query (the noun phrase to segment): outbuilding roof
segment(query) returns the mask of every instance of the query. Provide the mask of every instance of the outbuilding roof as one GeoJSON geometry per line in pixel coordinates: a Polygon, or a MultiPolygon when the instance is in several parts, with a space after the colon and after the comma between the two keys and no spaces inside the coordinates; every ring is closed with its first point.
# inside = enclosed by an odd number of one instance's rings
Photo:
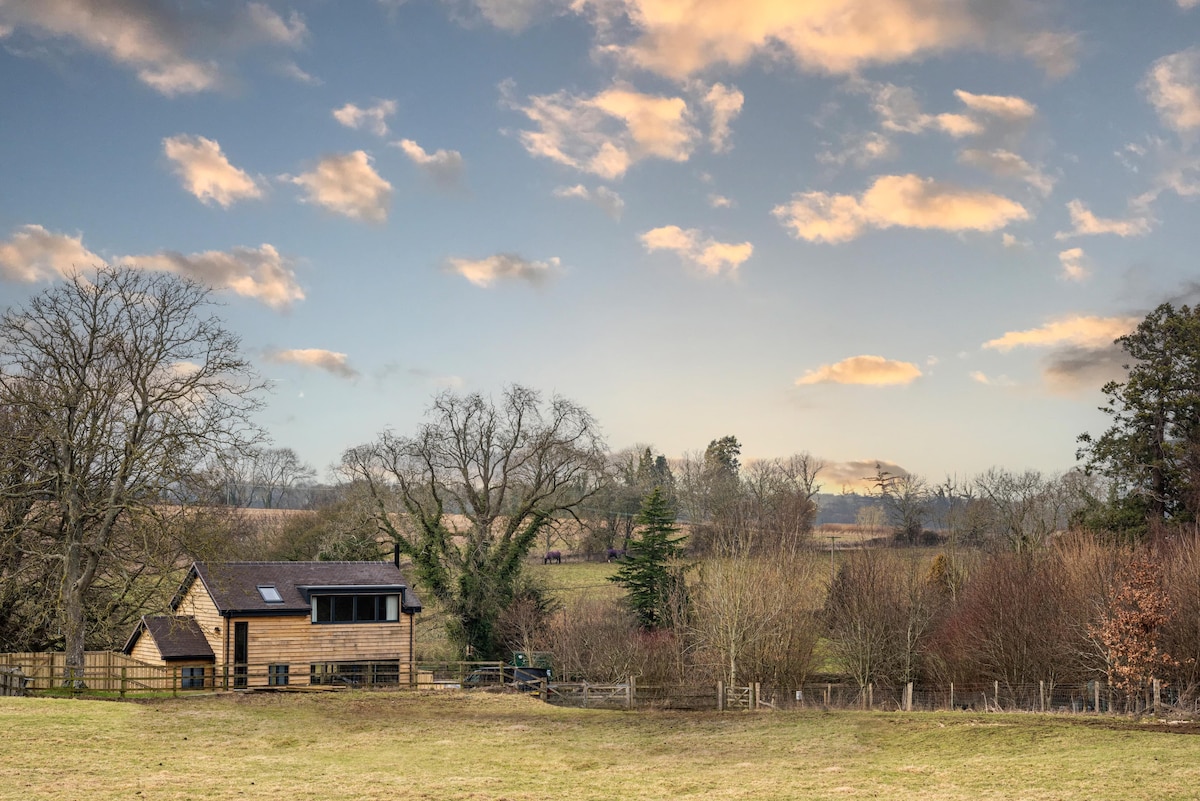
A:
{"type": "Polygon", "coordinates": [[[130,654],[139,637],[144,633],[148,633],[152,638],[161,656],[164,661],[216,659],[214,653],[194,617],[186,616],[144,616],[125,645],[124,653],[130,654]]]}
{"type": "Polygon", "coordinates": [[[401,595],[401,608],[406,613],[421,612],[421,602],[408,586],[400,571],[393,562],[316,562],[255,562],[195,563],[171,608],[177,607],[193,580],[201,580],[220,613],[287,615],[310,614],[312,595],[324,593],[384,593],[401,595]]]}

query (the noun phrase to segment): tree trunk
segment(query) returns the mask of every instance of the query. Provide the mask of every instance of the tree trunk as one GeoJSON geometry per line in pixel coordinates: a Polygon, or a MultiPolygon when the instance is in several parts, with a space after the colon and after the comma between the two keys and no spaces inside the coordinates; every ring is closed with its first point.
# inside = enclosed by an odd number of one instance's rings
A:
{"type": "Polygon", "coordinates": [[[76,542],[69,547],[64,568],[63,594],[65,649],[65,665],[64,686],[82,686],[82,680],[78,677],[82,675],[85,659],[86,627],[83,598],[84,591],[81,546],[76,542]]]}

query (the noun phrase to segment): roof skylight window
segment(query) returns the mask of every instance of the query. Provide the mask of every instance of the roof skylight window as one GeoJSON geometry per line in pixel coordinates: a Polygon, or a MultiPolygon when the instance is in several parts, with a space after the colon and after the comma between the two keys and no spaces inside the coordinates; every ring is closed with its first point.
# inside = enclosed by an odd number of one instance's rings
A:
{"type": "Polygon", "coordinates": [[[283,603],[282,597],[275,585],[258,585],[257,588],[263,600],[268,603],[283,603]]]}

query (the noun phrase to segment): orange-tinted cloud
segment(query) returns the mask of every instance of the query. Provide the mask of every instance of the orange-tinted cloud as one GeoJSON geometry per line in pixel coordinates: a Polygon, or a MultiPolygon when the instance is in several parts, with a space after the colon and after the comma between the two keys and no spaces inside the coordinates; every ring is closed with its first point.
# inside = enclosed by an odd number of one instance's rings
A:
{"type": "Polygon", "coordinates": [[[372,168],[370,155],[361,150],[323,157],[312,171],[287,179],[305,190],[307,201],[349,218],[380,222],[386,220],[393,187],[372,168]]]}
{"type": "Polygon", "coordinates": [[[346,378],[355,378],[360,374],[349,363],[347,354],[323,349],[310,349],[267,350],[264,355],[269,361],[285,364],[291,364],[323,370],[339,377],[346,378]]]}
{"type": "MultiPolygon", "coordinates": [[[[530,154],[611,180],[619,179],[633,163],[646,158],[687,161],[700,134],[692,120],[692,114],[683,98],[642,94],[621,83],[592,97],[581,97],[564,91],[530,98],[523,104],[511,99],[512,85],[506,84],[501,88],[509,105],[525,114],[536,128],[520,132],[520,140],[530,154]]],[[[731,101],[726,97],[723,101],[727,121],[731,101]]]]}
{"type": "Polygon", "coordinates": [[[1117,338],[1131,332],[1141,320],[1136,317],[1106,317],[1078,315],[1055,320],[1037,328],[1008,332],[1000,337],[985,342],[982,347],[1006,352],[1018,347],[1038,347],[1071,346],[1089,348],[1100,348],[1109,346],[1117,338]]]}
{"type": "Polygon", "coordinates": [[[552,277],[560,268],[560,260],[556,257],[543,261],[532,261],[515,254],[502,253],[475,260],[462,258],[452,258],[447,260],[446,269],[462,276],[475,285],[486,288],[499,281],[521,281],[533,284],[540,284],[552,277]]]}
{"type": "Polygon", "coordinates": [[[1195,47],[1163,57],[1153,64],[1141,85],[1164,125],[1181,133],[1200,129],[1200,48],[1195,47]]]}
{"type": "Polygon", "coordinates": [[[217,142],[204,137],[183,134],[163,139],[164,154],[173,162],[175,172],[186,190],[204,203],[214,202],[226,208],[238,200],[260,198],[263,193],[258,183],[245,172],[230,163],[217,142]]]}
{"type": "Polygon", "coordinates": [[[990,231],[1001,228],[1013,221],[1027,219],[1030,215],[1022,205],[1006,197],[981,190],[966,189],[914,175],[881,176],[861,197],[815,192],[795,194],[790,202],[776,207],[772,212],[797,238],[815,242],[843,242],[857,237],[864,229],[899,227],[953,231],[973,230],[990,231]]]}
{"type": "Polygon", "coordinates": [[[606,23],[597,27],[604,32],[634,29],[633,42],[612,42],[601,49],[637,66],[680,80],[719,63],[739,67],[756,57],[789,58],[808,71],[847,74],[871,65],[899,63],[965,47],[989,47],[1027,55],[1055,75],[1069,70],[1072,61],[1068,35],[1028,31],[1015,16],[998,26],[996,13],[984,13],[978,6],[959,0],[742,0],[736,3],[723,0],[576,0],[574,8],[591,8],[606,23]],[[623,13],[628,25],[613,24],[614,8],[623,13]]]}
{"type": "Polygon", "coordinates": [[[1097,217],[1081,200],[1075,199],[1068,202],[1067,206],[1073,227],[1070,231],[1060,231],[1055,234],[1055,238],[1061,240],[1077,236],[1111,234],[1122,237],[1142,236],[1151,230],[1151,219],[1143,214],[1136,215],[1123,219],[1097,217]]]}
{"type": "Polygon", "coordinates": [[[724,243],[705,236],[697,229],[683,229],[678,226],[671,225],[652,229],[642,234],[640,238],[647,251],[666,250],[675,252],[685,261],[694,265],[713,276],[724,272],[732,273],[753,254],[753,246],[750,242],[734,243],[724,243]]]}
{"type": "Polygon", "coordinates": [[[809,385],[826,383],[880,386],[909,384],[921,376],[922,372],[917,365],[909,362],[890,360],[874,355],[861,355],[846,359],[836,363],[824,365],[808,371],[794,382],[798,385],[809,385]]]}

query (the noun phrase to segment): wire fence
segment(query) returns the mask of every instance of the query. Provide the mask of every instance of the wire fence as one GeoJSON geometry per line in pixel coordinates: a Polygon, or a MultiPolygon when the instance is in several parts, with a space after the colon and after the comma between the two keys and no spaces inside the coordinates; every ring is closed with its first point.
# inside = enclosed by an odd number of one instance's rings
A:
{"type": "Polygon", "coordinates": [[[1200,699],[1154,681],[1137,693],[1127,694],[1100,680],[1081,683],[1036,682],[1012,685],[1001,682],[935,685],[905,684],[899,686],[826,682],[790,687],[765,684],[649,683],[632,676],[620,683],[556,682],[552,675],[493,661],[411,662],[400,660],[243,664],[185,664],[151,665],[117,652],[86,652],[83,667],[68,667],[64,652],[0,654],[0,696],[55,690],[125,694],[232,690],[313,691],[348,688],[411,688],[424,691],[470,689],[516,690],[536,695],[552,704],[590,708],[719,711],[810,710],[1028,712],[1064,714],[1121,714],[1140,713],[1200,715],[1200,699]]]}

